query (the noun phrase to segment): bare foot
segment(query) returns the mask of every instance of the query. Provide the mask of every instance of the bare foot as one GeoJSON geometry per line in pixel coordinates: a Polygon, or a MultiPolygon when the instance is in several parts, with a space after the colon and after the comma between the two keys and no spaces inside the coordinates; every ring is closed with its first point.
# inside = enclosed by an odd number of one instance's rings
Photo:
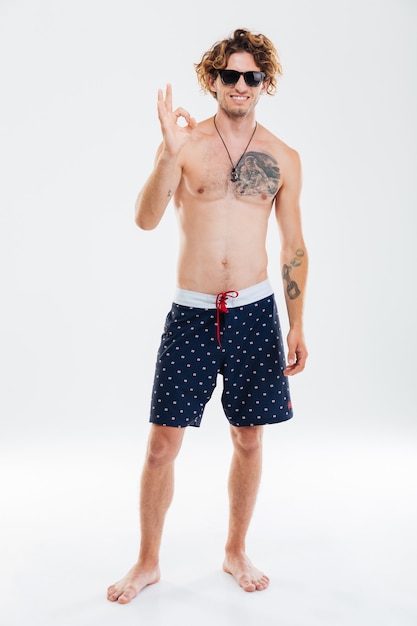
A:
{"type": "Polygon", "coordinates": [[[131,568],[124,578],[108,588],[107,593],[107,599],[112,602],[118,601],[121,604],[126,604],[136,597],[142,589],[159,581],[160,577],[159,567],[151,569],[146,569],[138,563],[133,567],[131,568]]]}
{"type": "Polygon", "coordinates": [[[265,590],[269,584],[269,578],[259,570],[253,566],[249,559],[244,554],[240,556],[226,556],[223,566],[224,571],[232,575],[243,590],[247,592],[260,591],[265,590]]]}

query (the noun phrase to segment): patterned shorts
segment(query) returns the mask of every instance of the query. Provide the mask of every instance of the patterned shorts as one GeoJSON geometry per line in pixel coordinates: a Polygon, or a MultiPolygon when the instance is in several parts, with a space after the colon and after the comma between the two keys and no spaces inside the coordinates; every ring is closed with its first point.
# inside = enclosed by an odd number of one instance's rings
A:
{"type": "Polygon", "coordinates": [[[293,414],[287,377],[283,373],[285,366],[285,356],[276,302],[268,280],[238,293],[230,292],[216,296],[179,290],[174,302],[166,320],[157,357],[151,404],[150,421],[157,424],[182,428],[188,426],[200,426],[204,410],[216,386],[218,375],[223,376],[222,407],[227,418],[233,426],[252,426],[276,423],[290,419],[293,414]],[[185,302],[203,303],[203,306],[188,306],[185,302]],[[270,294],[255,301],[249,301],[263,293],[270,294]]]}

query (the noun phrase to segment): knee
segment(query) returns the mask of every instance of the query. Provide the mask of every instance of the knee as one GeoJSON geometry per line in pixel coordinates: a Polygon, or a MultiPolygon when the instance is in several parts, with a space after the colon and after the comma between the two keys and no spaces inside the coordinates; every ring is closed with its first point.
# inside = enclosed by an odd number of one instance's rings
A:
{"type": "Polygon", "coordinates": [[[148,464],[156,466],[171,463],[175,460],[180,448],[183,434],[177,433],[177,429],[172,429],[169,427],[154,427],[149,438],[147,450],[147,460],[148,464]]]}
{"type": "Polygon", "coordinates": [[[263,432],[262,427],[240,427],[232,429],[232,439],[234,447],[237,452],[246,456],[256,455],[262,450],[262,436],[263,432]]]}

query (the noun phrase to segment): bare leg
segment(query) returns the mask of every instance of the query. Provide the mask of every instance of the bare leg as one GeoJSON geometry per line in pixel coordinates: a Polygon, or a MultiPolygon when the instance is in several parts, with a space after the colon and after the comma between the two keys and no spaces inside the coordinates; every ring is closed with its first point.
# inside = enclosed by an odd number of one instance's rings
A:
{"type": "Polygon", "coordinates": [[[249,592],[266,589],[269,583],[269,578],[252,565],[246,554],[245,540],[256,501],[261,476],[262,464],[262,426],[256,427],[231,427],[231,432],[234,449],[229,479],[229,492],[230,508],[229,531],[225,550],[224,571],[231,574],[245,591],[249,592]]]}
{"type": "Polygon", "coordinates": [[[173,496],[174,488],[174,461],[180,449],[185,429],[160,426],[152,424],[141,481],[140,510],[141,534],[141,541],[138,561],[128,572],[124,578],[108,588],[107,595],[108,600],[125,604],[131,601],[144,587],[158,582],[160,578],[159,561],[159,553],[165,517],[173,496]]]}

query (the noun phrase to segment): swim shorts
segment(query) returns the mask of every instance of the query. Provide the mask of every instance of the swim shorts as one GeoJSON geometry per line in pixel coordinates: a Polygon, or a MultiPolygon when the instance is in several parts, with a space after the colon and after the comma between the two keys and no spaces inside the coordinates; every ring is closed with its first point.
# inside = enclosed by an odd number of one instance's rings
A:
{"type": "Polygon", "coordinates": [[[151,403],[150,422],[173,427],[200,426],[204,410],[216,386],[218,375],[223,376],[222,407],[227,418],[233,426],[252,426],[276,423],[290,419],[293,415],[288,380],[283,373],[285,366],[285,356],[276,302],[269,279],[239,292],[226,292],[215,296],[187,290],[177,289],[171,309],[167,316],[157,356],[151,403]]]}

